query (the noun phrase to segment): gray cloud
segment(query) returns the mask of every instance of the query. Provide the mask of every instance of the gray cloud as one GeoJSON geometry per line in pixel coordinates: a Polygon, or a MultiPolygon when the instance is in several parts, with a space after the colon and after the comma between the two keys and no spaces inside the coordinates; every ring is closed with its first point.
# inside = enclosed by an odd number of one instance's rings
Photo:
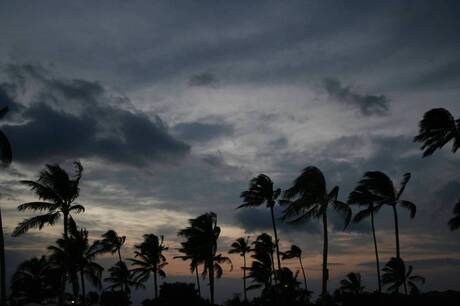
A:
{"type": "Polygon", "coordinates": [[[357,107],[363,115],[388,115],[389,109],[389,102],[387,97],[383,95],[365,95],[355,92],[351,87],[347,87],[343,86],[339,80],[334,78],[328,78],[323,81],[324,88],[329,95],[334,99],[341,103],[348,104],[357,107]]]}
{"type": "Polygon", "coordinates": [[[225,136],[229,136],[233,134],[234,130],[233,126],[229,124],[223,123],[217,123],[195,122],[185,122],[177,124],[173,127],[172,132],[176,134],[179,139],[183,139],[184,141],[199,142],[207,142],[220,137],[225,136]]]}
{"type": "Polygon", "coordinates": [[[210,72],[204,72],[200,73],[194,74],[190,76],[188,84],[191,86],[200,86],[207,87],[216,88],[218,84],[218,80],[214,74],[210,72]]]}
{"type": "Polygon", "coordinates": [[[125,97],[111,96],[101,84],[78,79],[70,80],[54,78],[49,78],[35,69],[33,74],[29,73],[30,67],[26,70],[16,67],[23,79],[33,87],[36,92],[28,105],[23,106],[22,114],[23,122],[16,124],[9,124],[2,126],[9,138],[14,149],[15,160],[27,163],[37,163],[58,161],[64,159],[75,159],[87,157],[96,157],[119,163],[135,165],[141,165],[159,160],[166,161],[171,161],[188,154],[189,149],[188,145],[172,137],[159,117],[151,118],[139,111],[124,109],[130,107],[129,102],[125,97]]]}

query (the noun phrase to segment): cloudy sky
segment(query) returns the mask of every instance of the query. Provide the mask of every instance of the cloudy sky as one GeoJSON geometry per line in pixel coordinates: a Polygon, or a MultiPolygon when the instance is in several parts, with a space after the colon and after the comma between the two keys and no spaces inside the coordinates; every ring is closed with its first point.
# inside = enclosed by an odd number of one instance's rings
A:
{"type": "MultiPolygon", "coordinates": [[[[0,189],[9,274],[22,259],[45,253],[47,248],[59,235],[59,228],[31,232],[20,238],[11,238],[9,234],[17,223],[28,214],[16,211],[17,205],[32,199],[34,195],[17,182],[21,179],[33,179],[46,163],[58,163],[70,171],[71,161],[80,160],[85,168],[79,202],[86,207],[86,212],[75,219],[95,238],[111,227],[129,238],[125,256],[131,256],[131,248],[146,233],[164,234],[167,241],[170,280],[190,280],[187,264],[171,261],[180,240],[175,234],[191,218],[208,211],[216,212],[223,230],[220,248],[224,253],[234,238],[272,230],[266,209],[235,210],[241,202],[239,195],[253,176],[263,172],[270,176],[278,187],[287,188],[305,166],[317,165],[325,174],[329,188],[340,186],[339,198],[344,200],[366,170],[383,170],[397,183],[406,171],[413,174],[404,196],[418,205],[417,217],[411,221],[407,212],[401,211],[402,256],[428,281],[422,289],[460,289],[460,239],[458,233],[450,233],[446,224],[456,199],[460,196],[460,156],[446,148],[423,160],[418,145],[412,142],[424,112],[435,107],[444,107],[460,118],[460,35],[459,1],[106,1],[0,1],[0,104],[11,108],[1,127],[13,145],[14,162],[9,170],[2,170],[0,189]]],[[[330,230],[330,268],[332,287],[350,271],[361,272],[366,286],[376,288],[372,246],[368,226],[360,223],[342,232],[340,220],[332,214],[330,230]]],[[[293,243],[302,246],[308,275],[313,289],[318,290],[321,265],[321,231],[317,222],[294,226],[279,225],[282,249],[293,243]]],[[[390,212],[383,210],[376,219],[383,262],[394,254],[394,234],[390,212]]],[[[217,283],[217,294],[220,301],[240,291],[239,257],[233,257],[236,269],[217,283]]],[[[150,294],[148,290],[136,293],[138,300],[150,294]]],[[[109,257],[100,259],[108,266],[115,260],[109,257]]],[[[286,262],[295,271],[297,265],[286,262]]]]}

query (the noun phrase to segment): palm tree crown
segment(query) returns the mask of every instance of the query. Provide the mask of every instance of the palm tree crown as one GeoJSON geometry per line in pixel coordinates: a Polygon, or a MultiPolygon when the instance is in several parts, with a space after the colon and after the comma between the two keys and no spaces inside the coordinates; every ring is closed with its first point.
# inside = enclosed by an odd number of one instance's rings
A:
{"type": "Polygon", "coordinates": [[[230,254],[239,254],[242,258],[243,256],[243,268],[242,266],[243,274],[243,279],[244,299],[247,300],[247,296],[246,277],[246,257],[247,253],[251,250],[249,242],[249,238],[245,238],[241,237],[236,240],[236,241],[232,243],[231,248],[229,251],[230,254]]]}
{"type": "Polygon", "coordinates": [[[424,284],[426,280],[422,277],[417,275],[412,275],[413,269],[411,265],[406,270],[406,266],[403,260],[400,258],[392,257],[383,269],[384,275],[383,273],[382,280],[384,285],[389,286],[388,290],[392,292],[398,292],[401,286],[403,287],[406,294],[408,294],[408,286],[411,293],[415,293],[419,292],[417,285],[417,283],[424,284]]]}
{"type": "Polygon", "coordinates": [[[305,290],[308,290],[307,284],[307,280],[304,267],[303,268],[302,255],[302,250],[298,246],[293,244],[288,251],[282,253],[282,258],[283,260],[296,258],[299,260],[300,266],[303,276],[304,280],[304,284],[305,290]]]}
{"type": "Polygon", "coordinates": [[[361,277],[360,273],[356,273],[352,272],[347,274],[346,279],[341,280],[340,282],[341,286],[340,285],[340,290],[345,293],[349,293],[357,295],[361,294],[364,290],[364,286],[362,286],[361,277]]]}
{"type": "Polygon", "coordinates": [[[420,129],[419,134],[414,139],[414,141],[423,143],[421,149],[424,150],[423,157],[432,155],[436,150],[440,149],[449,142],[453,140],[452,152],[456,152],[460,146],[460,119],[455,120],[451,113],[447,110],[443,108],[434,108],[424,114],[423,118],[419,124],[420,129]]]}

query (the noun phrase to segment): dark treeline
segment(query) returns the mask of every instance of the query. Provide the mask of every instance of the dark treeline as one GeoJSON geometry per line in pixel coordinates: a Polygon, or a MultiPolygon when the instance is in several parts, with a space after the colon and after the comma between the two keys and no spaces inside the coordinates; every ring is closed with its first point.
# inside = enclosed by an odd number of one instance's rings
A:
{"type": "MultiPolygon", "coordinates": [[[[242,204],[237,208],[250,208],[264,205],[270,210],[266,217],[271,219],[273,233],[261,233],[255,237],[240,237],[229,246],[219,246],[220,229],[216,213],[208,212],[189,220],[189,225],[177,233],[181,239],[180,256],[166,258],[168,247],[163,236],[151,233],[143,235],[143,240],[135,246],[131,256],[124,258],[126,238],[111,228],[98,239],[90,242],[88,230],[78,225],[77,215],[85,212],[85,207],[77,202],[80,191],[79,185],[83,175],[83,167],[80,162],[74,162],[74,172],[69,173],[58,165],[46,165],[35,180],[19,181],[34,193],[38,200],[18,205],[19,211],[36,211],[36,215],[21,221],[13,231],[12,236],[24,235],[31,230],[51,226],[60,227],[63,236],[47,247],[47,254],[27,260],[19,265],[12,278],[8,297],[5,285],[5,260],[3,231],[0,236],[1,292],[0,306],[37,304],[42,305],[131,305],[133,290],[147,287],[146,282],[152,282],[151,299],[145,299],[141,305],[215,305],[215,283],[223,274],[225,269],[233,270],[233,265],[229,257],[218,251],[224,248],[231,254],[238,254],[241,258],[241,291],[224,305],[257,305],[291,306],[312,304],[325,305],[404,305],[408,304],[427,305],[441,304],[451,305],[460,298],[459,293],[451,291],[442,293],[430,292],[422,293],[419,286],[425,284],[425,279],[415,273],[413,267],[405,263],[399,236],[401,230],[398,219],[401,209],[406,210],[413,219],[416,215],[416,205],[403,195],[411,179],[411,173],[404,174],[399,182],[395,182],[382,171],[367,171],[345,201],[339,201],[339,186],[329,186],[323,172],[315,166],[305,167],[289,188],[283,191],[277,187],[269,176],[261,174],[250,180],[248,189],[241,193],[242,204]],[[375,251],[376,286],[378,291],[370,292],[364,287],[359,273],[350,272],[340,283],[340,287],[331,292],[328,287],[329,277],[328,257],[329,253],[329,210],[335,210],[343,219],[344,229],[352,222],[370,222],[372,238],[368,245],[375,251]],[[299,224],[318,219],[322,224],[323,253],[321,291],[316,299],[309,287],[309,277],[305,269],[301,248],[293,244],[288,250],[281,250],[277,223],[299,224]],[[394,223],[395,254],[383,265],[380,260],[374,220],[381,209],[387,209],[392,212],[394,223]],[[166,278],[168,260],[188,261],[195,283],[159,283],[159,278],[166,278]],[[111,253],[115,262],[106,272],[98,262],[100,255],[111,253]],[[296,262],[300,270],[292,271],[286,267],[286,261],[296,262]],[[247,292],[258,288],[259,295],[249,301],[247,292]],[[276,219],[274,211],[278,205],[283,211],[281,220],[276,219]],[[209,290],[209,299],[202,298],[203,290],[209,290]],[[358,212],[352,215],[352,207],[358,207],[358,212]]],[[[460,146],[460,123],[446,109],[433,109],[426,113],[420,123],[420,134],[413,140],[422,143],[423,157],[432,155],[436,151],[452,141],[454,153],[460,146]]],[[[7,167],[12,161],[12,151],[7,137],[0,130],[0,141],[2,164],[7,167]]],[[[448,222],[449,229],[454,230],[460,228],[460,201],[454,207],[454,216],[448,222]]],[[[0,111],[0,119],[9,110],[3,107],[0,111]]]]}

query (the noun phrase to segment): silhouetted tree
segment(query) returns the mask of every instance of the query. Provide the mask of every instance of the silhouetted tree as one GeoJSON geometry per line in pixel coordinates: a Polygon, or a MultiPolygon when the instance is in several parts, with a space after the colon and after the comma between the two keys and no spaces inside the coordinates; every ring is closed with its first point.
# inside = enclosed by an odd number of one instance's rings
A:
{"type": "Polygon", "coordinates": [[[131,271],[135,282],[145,283],[153,274],[154,282],[154,299],[158,298],[158,288],[157,277],[166,277],[166,274],[163,268],[167,265],[166,258],[162,253],[168,249],[163,243],[164,239],[163,236],[159,237],[153,234],[144,234],[144,240],[141,244],[135,245],[136,250],[134,259],[130,259],[134,267],[131,271]]]}
{"type": "Polygon", "coordinates": [[[342,292],[357,295],[361,294],[364,290],[364,286],[362,286],[361,277],[360,273],[356,273],[352,272],[347,274],[346,278],[340,281],[340,289],[342,292]]]}
{"type": "Polygon", "coordinates": [[[145,288],[143,284],[135,281],[131,272],[123,261],[121,262],[117,262],[115,265],[108,269],[109,276],[103,279],[110,284],[105,290],[110,290],[114,292],[116,288],[124,288],[124,291],[119,291],[120,296],[125,296],[129,299],[131,291],[131,287],[140,288],[145,288]]]}
{"type": "Polygon", "coordinates": [[[299,247],[295,245],[291,245],[291,248],[287,251],[283,253],[282,254],[282,260],[296,258],[299,260],[300,267],[303,275],[304,282],[304,286],[305,290],[308,290],[307,284],[307,280],[304,268],[302,261],[302,251],[299,247]]]}
{"type": "Polygon", "coordinates": [[[243,259],[243,268],[242,266],[243,274],[243,284],[244,300],[247,301],[247,297],[246,276],[246,272],[247,268],[246,261],[246,256],[247,254],[250,250],[249,238],[239,237],[236,241],[232,243],[231,248],[229,251],[230,254],[239,254],[243,259]]]}
{"type": "Polygon", "coordinates": [[[248,270],[247,278],[251,278],[253,284],[246,289],[250,290],[259,288],[263,286],[264,290],[268,290],[272,285],[272,276],[275,271],[273,253],[274,255],[275,245],[271,236],[265,233],[261,233],[256,239],[253,243],[253,247],[250,252],[252,252],[251,257],[253,260],[250,267],[246,269],[248,270]]]}
{"type": "MultiPolygon", "coordinates": [[[[46,165],[46,168],[40,172],[37,181],[25,180],[20,182],[27,186],[36,193],[41,202],[29,202],[18,206],[18,210],[23,211],[27,210],[46,211],[46,213],[26,219],[19,223],[12,233],[13,236],[19,236],[34,228],[42,229],[46,225],[54,225],[62,215],[63,219],[64,235],[64,240],[68,242],[68,223],[71,213],[77,213],[84,212],[84,207],[74,202],[79,197],[79,184],[82,174],[83,168],[80,162],[74,162],[75,172],[74,176],[70,177],[68,173],[58,165],[46,165]]],[[[64,295],[64,291],[61,295],[60,305],[63,305],[64,295]]],[[[64,272],[63,278],[66,277],[64,272]]]]}
{"type": "Polygon", "coordinates": [[[375,225],[374,221],[375,215],[379,211],[383,204],[378,204],[380,197],[372,194],[366,187],[365,184],[367,182],[360,181],[358,186],[350,193],[347,204],[354,205],[365,206],[365,208],[361,210],[357,213],[353,219],[353,222],[357,223],[369,217],[370,221],[373,238],[375,255],[376,259],[376,264],[378,284],[378,289],[380,294],[382,292],[382,288],[380,272],[380,264],[379,257],[378,248],[375,230],[375,225]]]}
{"type": "Polygon", "coordinates": [[[197,290],[200,297],[201,297],[201,292],[199,274],[198,268],[200,264],[202,264],[204,260],[203,258],[199,258],[200,254],[199,254],[198,250],[196,250],[194,245],[192,245],[188,240],[184,242],[181,242],[181,248],[179,248],[179,252],[180,252],[186,255],[175,256],[174,259],[190,260],[190,269],[193,275],[195,272],[197,290]]]}
{"type": "Polygon", "coordinates": [[[288,205],[284,212],[283,219],[290,223],[296,223],[309,220],[313,218],[322,219],[323,227],[323,263],[322,288],[321,295],[324,300],[327,294],[328,269],[327,267],[328,247],[327,209],[331,206],[345,218],[345,227],[349,224],[351,217],[351,210],[349,206],[344,203],[337,200],[339,188],[338,186],[334,187],[330,192],[327,191],[325,178],[321,171],[316,167],[307,167],[295,181],[292,187],[285,191],[284,196],[288,205]]]}
{"type": "Polygon", "coordinates": [[[411,177],[410,173],[405,173],[398,189],[396,188],[391,179],[387,175],[382,172],[377,171],[365,172],[363,179],[359,183],[358,187],[369,192],[371,197],[376,199],[377,203],[380,205],[388,205],[392,207],[393,211],[395,227],[396,249],[396,257],[400,259],[399,227],[397,210],[397,206],[410,210],[410,217],[414,219],[416,212],[416,205],[409,201],[400,199],[411,177]]]}
{"type": "Polygon", "coordinates": [[[389,286],[388,290],[392,292],[399,292],[400,287],[402,286],[406,295],[408,294],[408,286],[411,291],[411,293],[415,293],[419,292],[418,288],[416,284],[419,283],[424,284],[426,280],[422,277],[417,275],[412,275],[413,268],[410,264],[407,270],[404,262],[401,258],[393,257],[385,266],[383,269],[384,273],[382,277],[382,281],[385,286],[389,286]]]}
{"type": "Polygon", "coordinates": [[[419,134],[414,139],[415,142],[421,142],[422,144],[421,150],[424,150],[423,157],[432,155],[436,150],[440,149],[449,142],[453,141],[452,152],[456,152],[460,146],[460,119],[455,120],[451,113],[447,110],[443,108],[434,108],[424,114],[423,118],[419,124],[420,129],[419,134]]]}
{"type": "Polygon", "coordinates": [[[460,228],[460,198],[459,200],[456,204],[453,210],[454,217],[449,220],[449,226],[451,231],[456,230],[459,228],[460,228]]]}
{"type": "Polygon", "coordinates": [[[231,265],[231,262],[229,258],[221,254],[217,254],[217,243],[221,230],[219,226],[217,226],[217,217],[215,213],[211,212],[202,215],[194,219],[189,219],[190,226],[179,231],[179,235],[185,237],[187,240],[191,250],[197,254],[195,257],[203,260],[204,269],[203,271],[203,275],[209,274],[210,300],[212,305],[214,305],[214,284],[215,278],[219,278],[223,275],[223,270],[221,266],[222,263],[227,263],[231,265]]]}
{"type": "MultiPolygon", "coordinates": [[[[7,295],[6,290],[5,262],[4,236],[2,220],[1,207],[0,208],[0,306],[6,306],[7,295]]],[[[9,166],[12,161],[12,152],[10,143],[8,139],[4,133],[0,129],[0,157],[1,161],[0,165],[4,168],[9,166]]],[[[8,111],[8,107],[2,107],[0,110],[0,121],[5,116],[8,111]]]]}
{"type": "Polygon", "coordinates": [[[237,208],[250,207],[254,207],[263,205],[265,203],[270,210],[275,241],[278,269],[281,269],[281,263],[279,247],[277,230],[274,213],[274,207],[279,196],[281,192],[281,189],[274,189],[273,182],[270,177],[264,174],[259,174],[256,178],[251,179],[248,191],[243,191],[240,196],[243,200],[243,204],[237,208]]]}
{"type": "Polygon", "coordinates": [[[12,278],[10,297],[12,304],[17,305],[25,305],[31,303],[44,304],[52,302],[58,295],[60,284],[60,275],[50,267],[47,257],[43,256],[39,258],[33,258],[25,261],[18,266],[17,269],[12,278]]]}

